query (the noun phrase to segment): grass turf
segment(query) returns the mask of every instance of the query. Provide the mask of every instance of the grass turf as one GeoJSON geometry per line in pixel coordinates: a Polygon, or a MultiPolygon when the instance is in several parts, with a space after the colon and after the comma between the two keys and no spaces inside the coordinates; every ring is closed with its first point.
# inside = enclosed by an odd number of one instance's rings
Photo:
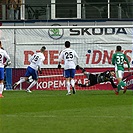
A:
{"type": "Polygon", "coordinates": [[[35,91],[31,94],[27,93],[23,91],[5,91],[4,94],[5,97],[0,99],[0,133],[132,133],[133,129],[133,110],[132,112],[133,106],[133,91],[128,91],[124,95],[121,90],[120,95],[116,96],[113,91],[79,91],[74,95],[66,96],[66,91],[35,91]]]}

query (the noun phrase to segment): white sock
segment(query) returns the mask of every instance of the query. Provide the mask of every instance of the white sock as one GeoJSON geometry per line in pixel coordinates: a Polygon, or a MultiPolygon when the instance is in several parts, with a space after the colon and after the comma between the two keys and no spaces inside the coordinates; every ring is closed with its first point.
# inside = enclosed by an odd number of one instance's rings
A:
{"type": "Polygon", "coordinates": [[[70,82],[68,80],[66,83],[66,87],[69,94],[70,92],[70,82]]]}
{"type": "Polygon", "coordinates": [[[74,79],[71,79],[71,84],[73,88],[75,86],[75,82],[74,79]]]}
{"type": "Polygon", "coordinates": [[[0,83],[0,94],[4,93],[3,92],[4,84],[2,83],[0,83]]]}
{"type": "Polygon", "coordinates": [[[35,79],[29,86],[27,89],[28,90],[30,90],[37,82],[35,79]]]}
{"type": "Polygon", "coordinates": [[[21,83],[25,82],[25,78],[20,79],[17,83],[17,85],[21,83]]]}

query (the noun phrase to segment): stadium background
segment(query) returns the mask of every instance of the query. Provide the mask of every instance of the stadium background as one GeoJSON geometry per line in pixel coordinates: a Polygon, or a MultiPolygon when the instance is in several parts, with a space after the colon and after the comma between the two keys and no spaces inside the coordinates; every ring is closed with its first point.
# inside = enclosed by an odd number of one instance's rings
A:
{"type": "MultiPolygon", "coordinates": [[[[113,67],[110,63],[112,53],[114,53],[115,47],[118,44],[122,46],[129,59],[131,66],[132,56],[132,29],[127,29],[124,27],[119,28],[114,28],[110,29],[106,33],[106,27],[94,32],[90,29],[86,32],[82,32],[84,28],[78,29],[78,31],[70,33],[70,31],[68,30],[59,31],[62,36],[53,36],[57,38],[52,38],[51,33],[48,29],[42,30],[33,30],[33,33],[31,35],[31,30],[16,30],[14,33],[14,30],[1,30],[1,40],[4,44],[4,48],[7,50],[11,57],[12,61],[12,65],[6,69],[6,77],[7,89],[12,89],[11,85],[21,77],[23,76],[26,68],[28,64],[28,57],[35,52],[39,50],[40,46],[45,45],[47,46],[46,58],[48,57],[43,66],[43,75],[59,75],[59,77],[51,78],[52,77],[40,79],[38,85],[32,89],[46,90],[44,89],[65,89],[64,85],[64,79],[60,75],[62,74],[62,70],[57,70],[57,63],[58,55],[60,51],[64,46],[64,40],[70,40],[75,50],[79,52],[79,55],[82,55],[80,61],[80,65],[81,65],[91,72],[101,72],[108,69],[113,69],[113,67]]],[[[86,9],[86,15],[81,14],[82,19],[74,18],[78,16],[77,13],[73,13],[68,16],[65,16],[65,20],[59,3],[56,10],[55,18],[59,18],[54,20],[47,16],[48,15],[46,11],[42,11],[41,2],[40,0],[37,4],[35,1],[25,0],[26,7],[25,20],[9,20],[6,16],[4,21],[1,15],[1,26],[17,26],[22,25],[31,26],[46,26],[55,25],[66,26],[64,25],[77,26],[112,25],[132,25],[132,10],[130,7],[127,12],[125,12],[127,8],[127,3],[126,3],[122,3],[126,1],[121,1],[121,5],[125,4],[121,11],[118,7],[118,3],[113,3],[110,17],[109,19],[107,14],[101,15],[102,11],[100,10],[98,11],[93,9],[102,9],[107,1],[101,1],[101,3],[96,2],[91,4],[91,9],[89,6],[90,11],[86,9]],[[33,12],[29,12],[31,8],[33,12]],[[40,6],[34,6],[38,4],[40,6]],[[38,12],[41,14],[36,14],[38,12]],[[120,10],[121,12],[119,15],[120,10]]],[[[105,83],[86,89],[112,89],[109,83],[105,83]]],[[[68,11],[68,7],[67,6],[71,5],[72,12],[76,10],[75,8],[75,4],[70,4],[63,2],[66,10],[64,13],[68,11]]],[[[129,77],[127,80],[129,88],[132,89],[133,77],[129,77]]],[[[81,82],[85,82],[85,76],[81,75],[76,77],[76,79],[81,79],[81,82]]],[[[24,84],[22,88],[26,88],[27,84],[24,84]]],[[[46,3],[50,3],[50,1],[45,1],[46,3]]],[[[132,7],[131,1],[129,1],[131,5],[129,6],[132,7]]],[[[93,2],[89,0],[85,2],[93,2]]],[[[60,3],[63,1],[56,1],[60,3]]],[[[81,73],[79,70],[77,73],[81,73]]]]}

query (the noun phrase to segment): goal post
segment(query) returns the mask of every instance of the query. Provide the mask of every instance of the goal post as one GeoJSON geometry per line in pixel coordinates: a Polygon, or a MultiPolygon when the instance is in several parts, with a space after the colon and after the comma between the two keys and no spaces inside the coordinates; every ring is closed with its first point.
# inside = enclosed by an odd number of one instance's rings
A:
{"type": "MultiPolygon", "coordinates": [[[[24,76],[25,70],[29,64],[28,60],[31,55],[38,51],[44,44],[47,48],[45,54],[46,59],[43,64],[44,73],[40,76],[56,75],[61,75],[63,70],[57,70],[58,56],[61,50],[64,49],[64,41],[71,41],[71,48],[77,52],[79,56],[79,65],[83,67],[87,70],[95,73],[104,71],[105,70],[112,69],[115,67],[111,63],[111,59],[117,45],[121,45],[124,53],[126,54],[130,62],[132,69],[133,55],[133,25],[95,25],[85,26],[87,25],[81,26],[64,26],[55,25],[51,26],[0,26],[0,39],[2,42],[5,49],[9,54],[11,58],[12,62],[11,66],[12,76],[12,84],[20,78],[24,76]]],[[[63,77],[61,76],[57,76],[56,78],[58,81],[58,77],[63,77]]],[[[80,80],[81,76],[77,76],[80,80]]],[[[45,78],[42,80],[46,80],[46,76],[45,78]]],[[[76,71],[80,74],[81,72],[76,71]]],[[[62,66],[63,68],[63,63],[62,66]]]]}

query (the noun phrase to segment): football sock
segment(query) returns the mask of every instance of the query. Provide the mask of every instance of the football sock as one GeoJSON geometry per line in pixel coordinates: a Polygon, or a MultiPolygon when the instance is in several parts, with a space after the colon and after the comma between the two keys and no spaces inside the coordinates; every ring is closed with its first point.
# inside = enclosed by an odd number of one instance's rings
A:
{"type": "Polygon", "coordinates": [[[66,83],[66,87],[69,94],[70,92],[70,82],[68,80],[66,83]]]}
{"type": "Polygon", "coordinates": [[[122,87],[126,86],[126,84],[122,81],[120,81],[120,84],[119,82],[117,89],[118,87],[118,93],[120,90],[122,85],[122,87]]]}
{"type": "Polygon", "coordinates": [[[120,91],[121,87],[121,85],[119,83],[117,87],[118,89],[118,93],[120,91]]]}
{"type": "Polygon", "coordinates": [[[23,78],[21,79],[16,83],[19,84],[25,82],[25,78],[23,78]]]}
{"type": "Polygon", "coordinates": [[[75,82],[74,79],[71,79],[71,84],[73,88],[75,86],[75,82]]]}
{"type": "Polygon", "coordinates": [[[0,94],[2,94],[4,86],[2,82],[0,85],[0,94]]]}
{"type": "Polygon", "coordinates": [[[123,87],[126,86],[126,85],[122,80],[119,84],[123,87]]]}
{"type": "Polygon", "coordinates": [[[30,90],[37,82],[35,79],[29,86],[27,89],[28,90],[30,90]]]}

